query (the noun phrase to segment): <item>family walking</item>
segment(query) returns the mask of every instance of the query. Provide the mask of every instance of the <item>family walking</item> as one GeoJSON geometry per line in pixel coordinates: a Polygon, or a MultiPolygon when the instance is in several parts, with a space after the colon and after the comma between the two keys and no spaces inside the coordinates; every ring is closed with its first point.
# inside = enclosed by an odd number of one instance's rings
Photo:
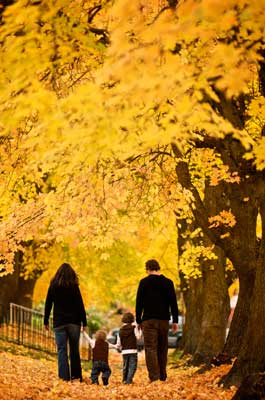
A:
{"type": "Polygon", "coordinates": [[[58,360],[58,377],[66,381],[78,379],[82,382],[82,373],[79,349],[79,341],[81,328],[92,349],[91,384],[99,384],[99,376],[101,375],[103,385],[108,385],[111,372],[109,364],[109,348],[115,348],[122,353],[122,383],[131,384],[137,368],[138,357],[137,352],[137,340],[143,333],[146,365],[150,382],[158,380],[165,381],[167,377],[166,368],[167,362],[169,321],[171,316],[173,321],[172,328],[173,333],[177,333],[178,325],[178,307],[173,282],[160,273],[159,263],[152,258],[145,263],[147,276],[140,280],[136,297],[136,325],[133,313],[123,313],[117,345],[111,345],[106,339],[106,334],[104,330],[97,331],[94,339],[90,338],[87,332],[87,322],[84,304],[79,288],[79,280],[73,268],[67,263],[62,264],[57,271],[51,281],[47,294],[45,305],[44,326],[48,331],[50,314],[53,307],[53,326],[57,348],[58,360]]]}

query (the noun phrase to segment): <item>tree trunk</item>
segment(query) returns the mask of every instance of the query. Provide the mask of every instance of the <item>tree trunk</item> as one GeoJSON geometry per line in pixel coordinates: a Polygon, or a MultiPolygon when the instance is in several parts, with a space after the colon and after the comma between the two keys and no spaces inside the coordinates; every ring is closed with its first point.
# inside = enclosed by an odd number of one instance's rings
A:
{"type": "Polygon", "coordinates": [[[34,289],[37,281],[39,277],[39,274],[38,274],[26,279],[24,279],[22,275],[22,277],[20,277],[17,291],[16,299],[17,303],[24,306],[25,307],[32,308],[32,302],[34,289]]]}
{"type": "Polygon", "coordinates": [[[228,335],[225,345],[222,352],[227,356],[227,359],[231,359],[237,356],[239,353],[245,332],[249,317],[250,309],[250,305],[252,297],[255,276],[252,270],[245,273],[241,273],[239,281],[240,283],[240,288],[238,296],[238,299],[234,313],[231,323],[228,335]]]}
{"type": "MultiPolygon", "coordinates": [[[[222,249],[218,246],[214,246],[213,253],[216,255],[216,259],[208,260],[202,260],[203,286],[203,307],[202,322],[198,345],[192,360],[193,365],[205,364],[210,365],[213,358],[219,354],[223,348],[225,342],[227,321],[230,309],[229,302],[228,288],[226,278],[226,258],[222,249]]],[[[206,183],[205,185],[204,204],[210,215],[216,215],[218,211],[219,200],[221,196],[220,189],[212,186],[206,183]]],[[[205,247],[212,247],[212,242],[204,232],[203,239],[203,243],[205,247]]]]}
{"type": "MultiPolygon", "coordinates": [[[[237,355],[240,349],[245,332],[242,328],[242,324],[246,324],[249,314],[249,309],[253,288],[257,259],[257,239],[256,232],[259,198],[263,198],[258,187],[263,184],[263,178],[258,175],[251,177],[247,176],[245,171],[242,172],[242,177],[239,183],[220,182],[217,186],[211,187],[206,184],[205,189],[205,195],[203,201],[198,191],[191,181],[188,165],[185,161],[179,161],[176,167],[176,171],[180,182],[184,188],[189,189],[193,195],[196,207],[191,208],[197,225],[203,230],[204,235],[208,237],[213,243],[223,249],[224,253],[231,261],[238,275],[240,291],[234,319],[229,334],[228,341],[224,350],[233,357],[237,355]],[[235,218],[235,223],[230,225],[222,223],[211,228],[209,218],[218,214],[224,210],[230,211],[235,218]]],[[[224,164],[229,165],[231,169],[231,173],[236,172],[237,165],[233,166],[233,160],[241,159],[243,152],[241,144],[237,141],[231,141],[228,137],[226,142],[222,144],[221,153],[224,164]]],[[[181,159],[181,155],[178,149],[173,146],[173,150],[178,158],[181,159]]],[[[242,161],[242,168],[249,168],[249,164],[245,166],[242,161]]]]}
{"type": "Polygon", "coordinates": [[[265,373],[259,373],[255,374],[252,374],[248,376],[244,379],[243,380],[239,388],[231,400],[261,400],[265,398],[265,373]]]}
{"type": "Polygon", "coordinates": [[[262,238],[260,246],[255,280],[253,294],[250,306],[249,319],[244,328],[246,332],[244,336],[244,340],[237,359],[229,373],[222,381],[225,385],[225,386],[238,385],[250,374],[265,371],[265,350],[264,343],[265,321],[265,275],[264,271],[265,265],[265,207],[263,203],[261,208],[262,224],[262,238]]]}
{"type": "MultiPolygon", "coordinates": [[[[200,265],[202,276],[195,279],[191,277],[187,278],[180,272],[182,290],[186,308],[186,314],[184,331],[183,335],[184,349],[184,354],[193,354],[192,363],[196,365],[204,363],[209,364],[214,356],[220,352],[224,345],[227,321],[229,310],[229,299],[225,274],[225,267],[226,261],[222,250],[216,246],[215,249],[216,259],[212,260],[207,260],[201,259],[200,265]]],[[[212,245],[210,241],[204,237],[198,236],[194,237],[193,232],[197,227],[195,223],[187,224],[187,222],[179,219],[177,224],[178,228],[178,239],[179,259],[181,259],[185,242],[187,240],[191,241],[195,246],[203,246],[208,247],[212,245]]]]}
{"type": "Polygon", "coordinates": [[[10,303],[15,303],[32,309],[32,301],[34,288],[36,283],[42,272],[42,269],[37,269],[31,273],[31,274],[26,280],[24,275],[25,269],[23,265],[23,253],[19,250],[15,255],[14,272],[0,278],[1,291],[0,292],[0,300],[1,308],[4,314],[8,312],[10,303]]]}
{"type": "Polygon", "coordinates": [[[14,262],[14,270],[12,274],[9,274],[0,278],[1,289],[0,294],[0,301],[1,307],[3,311],[4,316],[6,316],[9,309],[9,304],[13,302],[13,303],[17,303],[17,293],[19,284],[21,269],[21,264],[23,257],[22,251],[18,251],[15,255],[14,262]]]}
{"type": "MultiPolygon", "coordinates": [[[[185,323],[183,327],[182,345],[183,349],[183,354],[194,354],[197,347],[201,323],[202,313],[202,278],[187,278],[182,272],[180,267],[179,269],[179,273],[184,302],[185,304],[185,323]]],[[[184,250],[184,246],[187,240],[193,241],[195,246],[198,238],[189,239],[189,233],[194,231],[196,229],[194,222],[189,223],[184,219],[177,218],[178,242],[178,257],[179,263],[184,250]]]]}
{"type": "Polygon", "coordinates": [[[230,309],[229,304],[229,299],[225,275],[225,271],[226,261],[223,252],[220,248],[215,247],[214,251],[218,258],[214,260],[205,260],[202,262],[203,276],[202,314],[201,323],[201,328],[199,333],[198,344],[194,355],[191,361],[193,365],[205,364],[209,366],[213,358],[218,355],[223,348],[225,341],[227,321],[230,309]]]}
{"type": "Polygon", "coordinates": [[[183,330],[183,354],[194,354],[198,344],[200,333],[201,322],[202,316],[202,293],[203,287],[201,278],[194,279],[190,277],[188,285],[183,291],[183,296],[185,304],[186,311],[185,318],[185,322],[183,330]]]}

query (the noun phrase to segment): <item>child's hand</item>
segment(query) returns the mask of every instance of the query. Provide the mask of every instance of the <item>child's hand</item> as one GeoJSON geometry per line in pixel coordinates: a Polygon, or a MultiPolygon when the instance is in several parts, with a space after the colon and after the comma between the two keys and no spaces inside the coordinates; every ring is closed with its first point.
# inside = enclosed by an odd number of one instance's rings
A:
{"type": "Polygon", "coordinates": [[[122,350],[122,347],[121,346],[117,344],[116,347],[116,349],[120,354],[122,350]]]}

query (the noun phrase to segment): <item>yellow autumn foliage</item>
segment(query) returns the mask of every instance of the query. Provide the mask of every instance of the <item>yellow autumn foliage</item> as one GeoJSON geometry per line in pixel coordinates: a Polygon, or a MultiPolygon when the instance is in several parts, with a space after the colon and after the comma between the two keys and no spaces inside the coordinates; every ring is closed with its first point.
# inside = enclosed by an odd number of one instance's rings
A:
{"type": "MultiPolygon", "coordinates": [[[[193,196],[178,185],[175,176],[175,161],[169,148],[172,142],[187,154],[192,167],[192,179],[203,194],[205,177],[210,178],[213,186],[223,179],[237,182],[238,176],[230,172],[212,152],[195,149],[197,140],[220,139],[230,135],[242,142],[246,150],[246,155],[260,171],[264,169],[264,140],[262,133],[265,118],[264,97],[257,83],[264,46],[264,22],[262,2],[198,0],[180,1],[177,7],[169,7],[167,2],[153,1],[145,5],[141,0],[129,1],[99,2],[99,10],[91,17],[95,4],[89,1],[46,0],[39,3],[19,0],[4,9],[0,28],[1,42],[0,88],[1,132],[0,152],[3,178],[0,184],[1,237],[0,244],[8,270],[12,269],[12,255],[22,241],[34,238],[47,243],[54,240],[59,244],[65,242],[72,246],[92,244],[95,248],[104,250],[123,236],[127,241],[134,235],[140,235],[139,220],[150,223],[154,226],[172,226],[174,219],[173,211],[187,215],[193,196]],[[243,94],[248,97],[246,126],[241,127],[239,121],[234,121],[229,108],[225,117],[219,110],[221,102],[236,101],[243,94]],[[139,155],[142,161],[134,164],[139,155]]],[[[165,234],[172,237],[172,228],[165,234]]]]}

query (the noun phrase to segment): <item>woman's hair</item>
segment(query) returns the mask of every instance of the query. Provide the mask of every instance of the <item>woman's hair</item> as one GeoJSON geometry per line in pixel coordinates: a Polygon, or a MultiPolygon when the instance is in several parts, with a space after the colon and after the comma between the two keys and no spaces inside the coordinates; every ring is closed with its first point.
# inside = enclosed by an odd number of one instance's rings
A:
{"type": "Polygon", "coordinates": [[[107,336],[105,331],[101,330],[98,330],[95,335],[96,340],[100,339],[102,340],[106,340],[106,336],[107,336]]]}
{"type": "Polygon", "coordinates": [[[72,268],[70,264],[66,263],[63,263],[58,269],[51,281],[51,283],[58,287],[69,287],[74,286],[79,284],[79,280],[77,275],[73,268],[72,268]]]}

